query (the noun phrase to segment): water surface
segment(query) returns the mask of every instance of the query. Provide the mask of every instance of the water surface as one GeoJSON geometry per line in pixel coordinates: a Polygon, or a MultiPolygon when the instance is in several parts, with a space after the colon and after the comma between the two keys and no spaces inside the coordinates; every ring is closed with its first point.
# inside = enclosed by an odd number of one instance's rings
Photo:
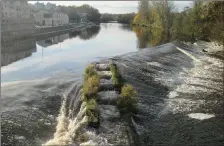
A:
{"type": "Polygon", "coordinates": [[[138,38],[130,26],[125,26],[121,24],[113,23],[106,23],[99,26],[87,29],[81,32],[73,32],[42,39],[41,38],[35,39],[31,38],[27,40],[14,41],[2,44],[1,61],[1,94],[2,120],[1,124],[2,132],[2,145],[16,145],[21,146],[40,145],[51,139],[54,134],[57,123],[56,119],[60,110],[63,95],[70,93],[71,98],[68,96],[72,103],[69,107],[76,108],[77,104],[77,100],[75,96],[79,91],[82,80],[84,69],[88,63],[107,57],[111,57],[139,50],[138,38]]]}
{"type": "Polygon", "coordinates": [[[28,80],[38,79],[47,77],[51,77],[57,74],[65,72],[71,72],[75,74],[81,74],[86,64],[92,61],[102,58],[106,57],[110,57],[138,50],[137,39],[135,33],[131,30],[129,26],[124,27],[122,24],[110,23],[100,24],[100,27],[96,27],[88,29],[82,32],[76,33],[75,32],[71,33],[64,34],[43,40],[36,41],[31,39],[32,40],[24,40],[7,44],[2,44],[2,52],[1,83],[6,82],[28,80]]]}

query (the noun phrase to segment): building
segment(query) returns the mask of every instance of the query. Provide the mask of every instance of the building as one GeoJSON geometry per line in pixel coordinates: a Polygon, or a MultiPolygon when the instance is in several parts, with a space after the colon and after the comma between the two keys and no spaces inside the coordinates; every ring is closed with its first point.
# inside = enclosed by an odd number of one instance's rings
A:
{"type": "Polygon", "coordinates": [[[45,9],[45,7],[44,3],[40,3],[38,2],[34,4],[34,11],[37,11],[41,9],[45,9]]]}
{"type": "Polygon", "coordinates": [[[45,9],[48,10],[53,10],[57,8],[56,4],[47,3],[45,6],[45,9]]]}
{"type": "Polygon", "coordinates": [[[2,0],[0,1],[1,13],[1,27],[2,37],[4,41],[4,38],[13,37],[20,35],[20,36],[29,34],[34,32],[34,14],[27,1],[12,1],[2,0]]]}
{"type": "Polygon", "coordinates": [[[2,24],[7,24],[5,25],[12,24],[33,24],[34,22],[34,18],[32,10],[27,3],[27,1],[9,1],[3,0],[0,2],[1,6],[1,16],[2,24]]]}
{"type": "Polygon", "coordinates": [[[47,26],[55,26],[67,24],[69,23],[69,19],[67,14],[55,12],[46,10],[47,9],[42,9],[37,11],[36,11],[34,15],[35,19],[35,23],[38,25],[47,26]]]}
{"type": "Polygon", "coordinates": [[[43,26],[55,26],[67,24],[69,23],[69,18],[67,14],[55,11],[57,10],[57,6],[54,4],[48,3],[45,5],[42,3],[36,2],[38,3],[34,4],[34,8],[35,14],[34,13],[35,20],[35,24],[43,26]]]}

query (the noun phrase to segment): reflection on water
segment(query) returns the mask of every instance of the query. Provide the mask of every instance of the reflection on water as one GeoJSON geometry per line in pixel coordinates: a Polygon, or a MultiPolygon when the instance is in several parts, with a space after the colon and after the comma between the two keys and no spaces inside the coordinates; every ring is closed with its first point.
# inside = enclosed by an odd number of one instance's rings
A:
{"type": "Polygon", "coordinates": [[[117,55],[121,55],[130,52],[136,51],[140,49],[161,44],[163,39],[162,37],[161,30],[156,30],[150,31],[149,29],[137,27],[131,27],[130,25],[126,25],[115,23],[103,23],[99,26],[85,29],[81,31],[74,31],[69,33],[63,34],[53,34],[50,36],[43,36],[43,39],[39,38],[26,40],[15,41],[8,43],[2,43],[2,52],[1,57],[2,65],[1,71],[2,82],[16,81],[21,80],[26,80],[42,78],[51,76],[57,73],[71,71],[77,74],[81,74],[86,64],[92,61],[105,57],[111,57],[117,55]]]}
{"type": "Polygon", "coordinates": [[[82,31],[74,31],[70,33],[69,34],[70,38],[77,37],[77,35],[80,39],[84,40],[87,40],[92,39],[97,36],[100,31],[100,28],[102,27],[97,26],[93,26],[95,27],[88,28],[82,31]]]}
{"type": "Polygon", "coordinates": [[[32,53],[36,52],[36,41],[33,39],[28,39],[30,40],[26,40],[14,41],[10,42],[1,44],[1,66],[5,66],[12,63],[24,58],[28,57],[32,55],[32,53]]]}
{"type": "Polygon", "coordinates": [[[64,41],[65,40],[69,38],[69,34],[64,34],[57,36],[50,38],[49,38],[45,40],[37,41],[37,44],[43,47],[47,47],[53,45],[53,44],[57,44],[64,41]]]}
{"type": "Polygon", "coordinates": [[[60,70],[73,70],[74,65],[81,70],[83,69],[79,67],[97,58],[104,57],[110,57],[116,55],[120,55],[129,52],[135,51],[139,49],[145,48],[161,44],[163,39],[161,30],[156,30],[150,31],[149,29],[140,27],[132,27],[129,25],[125,25],[113,23],[103,23],[99,26],[90,28],[80,31],[75,31],[68,33],[59,35],[55,34],[47,38],[44,35],[42,40],[40,37],[37,41],[33,39],[23,40],[10,42],[6,42],[2,44],[2,52],[1,57],[2,65],[2,81],[11,81],[25,79],[28,77],[34,76],[31,78],[36,80],[37,76],[41,77],[45,77],[51,75],[56,72],[60,70]],[[75,63],[72,65],[70,64],[75,63]]]}
{"type": "Polygon", "coordinates": [[[1,76],[2,78],[1,83],[5,82],[38,79],[52,76],[58,73],[67,72],[72,72],[78,75],[83,73],[83,69],[89,62],[106,57],[111,57],[116,55],[120,55],[137,50],[136,46],[136,38],[135,34],[128,26],[124,26],[121,24],[112,23],[114,24],[107,23],[109,24],[102,24],[97,27],[88,28],[84,30],[80,31],[74,31],[69,33],[63,34],[53,34],[50,36],[42,36],[42,39],[39,37],[34,40],[23,40],[19,42],[11,42],[7,44],[2,44],[2,59],[1,76]],[[7,49],[10,47],[12,49],[7,49]]]}
{"type": "Polygon", "coordinates": [[[162,30],[158,29],[152,29],[150,30],[149,28],[139,27],[133,27],[133,31],[135,32],[138,39],[137,45],[138,45],[137,47],[141,49],[142,48],[146,48],[151,46],[155,46],[159,45],[163,43],[163,37],[162,30]]]}
{"type": "MultiPolygon", "coordinates": [[[[37,51],[36,48],[36,44],[40,46],[45,48],[51,46],[55,44],[60,44],[66,40],[78,37],[81,40],[87,40],[94,39],[99,33],[101,29],[105,30],[109,29],[110,31],[113,27],[113,29],[117,27],[121,30],[119,31],[116,30],[117,36],[118,37],[121,32],[119,32],[122,31],[135,32],[137,39],[136,45],[132,46],[133,47],[140,48],[140,49],[158,45],[162,43],[162,32],[159,30],[153,29],[153,31],[150,30],[146,28],[140,27],[132,27],[129,25],[113,24],[107,23],[103,23],[102,22],[101,27],[97,26],[90,28],[88,28],[82,31],[75,31],[68,33],[55,36],[42,40],[38,39],[37,43],[34,39],[32,39],[16,41],[5,43],[2,44],[2,50],[1,59],[2,63],[1,66],[5,66],[12,63],[24,58],[30,57],[31,55],[37,51]]],[[[123,46],[122,41],[118,41],[120,45],[123,46]]],[[[109,36],[111,34],[109,33],[107,34],[103,34],[109,36]]],[[[114,41],[112,37],[111,36],[111,41],[114,41]]]]}
{"type": "Polygon", "coordinates": [[[127,31],[133,31],[133,29],[131,25],[127,24],[124,24],[120,26],[120,29],[127,31]]]}
{"type": "Polygon", "coordinates": [[[79,38],[83,40],[87,40],[92,39],[97,36],[100,31],[100,27],[91,27],[93,28],[88,28],[85,30],[80,32],[79,37],[79,38]]]}

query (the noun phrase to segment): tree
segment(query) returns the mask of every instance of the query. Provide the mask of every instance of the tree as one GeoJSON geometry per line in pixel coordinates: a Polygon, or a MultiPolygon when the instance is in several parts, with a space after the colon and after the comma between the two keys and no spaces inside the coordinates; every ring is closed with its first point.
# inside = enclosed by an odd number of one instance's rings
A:
{"type": "Polygon", "coordinates": [[[160,19],[162,26],[164,29],[164,35],[167,41],[168,41],[170,37],[170,33],[172,24],[172,13],[174,9],[174,3],[171,1],[168,2],[167,0],[163,1],[159,1],[153,2],[153,5],[156,11],[160,17],[160,19]]]}

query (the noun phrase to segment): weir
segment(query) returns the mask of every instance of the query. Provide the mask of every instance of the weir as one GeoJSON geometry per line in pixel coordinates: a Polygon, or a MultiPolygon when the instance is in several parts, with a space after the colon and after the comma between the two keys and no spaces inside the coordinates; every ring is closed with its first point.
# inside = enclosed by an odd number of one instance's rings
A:
{"type": "Polygon", "coordinates": [[[132,131],[128,123],[122,120],[120,112],[117,106],[117,99],[119,96],[119,91],[115,91],[115,86],[112,80],[112,73],[110,70],[110,63],[93,63],[95,70],[100,77],[99,87],[100,87],[96,95],[98,117],[99,123],[99,127],[97,128],[90,125],[90,117],[86,113],[88,109],[88,103],[80,100],[83,95],[83,92],[80,84],[74,85],[74,87],[69,91],[68,95],[64,95],[59,115],[57,119],[57,123],[56,131],[53,138],[44,144],[45,146],[50,145],[76,145],[85,146],[89,145],[94,146],[110,146],[115,144],[122,145],[133,145],[133,142],[129,132],[132,131]]]}

